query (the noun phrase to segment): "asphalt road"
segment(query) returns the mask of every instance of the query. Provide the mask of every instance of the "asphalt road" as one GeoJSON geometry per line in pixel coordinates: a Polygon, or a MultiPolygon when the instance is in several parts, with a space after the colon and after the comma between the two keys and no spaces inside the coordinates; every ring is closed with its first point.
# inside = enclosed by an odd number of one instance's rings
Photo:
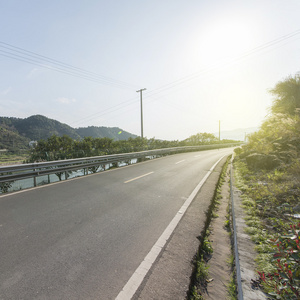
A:
{"type": "Polygon", "coordinates": [[[75,179],[3,196],[0,197],[0,299],[52,299],[115,299],[136,269],[185,201],[213,164],[222,156],[231,153],[231,148],[174,155],[75,179]]]}

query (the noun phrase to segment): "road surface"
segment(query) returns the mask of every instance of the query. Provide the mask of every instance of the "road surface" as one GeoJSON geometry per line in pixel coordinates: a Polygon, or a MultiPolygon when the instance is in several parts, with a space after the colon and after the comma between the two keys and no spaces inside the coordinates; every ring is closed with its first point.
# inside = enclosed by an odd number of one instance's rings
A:
{"type": "Polygon", "coordinates": [[[220,157],[231,153],[233,149],[221,149],[174,155],[108,171],[20,192],[0,196],[0,300],[13,299],[115,299],[119,293],[188,197],[208,171],[220,157]]]}

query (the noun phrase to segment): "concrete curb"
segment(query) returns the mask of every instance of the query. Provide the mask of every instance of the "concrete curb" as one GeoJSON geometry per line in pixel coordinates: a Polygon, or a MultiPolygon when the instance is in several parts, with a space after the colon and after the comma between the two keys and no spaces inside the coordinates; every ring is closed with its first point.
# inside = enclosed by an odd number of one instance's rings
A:
{"type": "MultiPolygon", "coordinates": [[[[241,191],[238,190],[234,184],[234,177],[232,173],[231,180],[231,190],[232,212],[234,230],[235,258],[237,271],[238,297],[239,300],[261,300],[268,299],[268,296],[259,289],[253,287],[251,283],[251,279],[255,280],[259,276],[256,272],[256,267],[255,258],[258,253],[254,250],[255,245],[252,241],[250,236],[246,234],[244,230],[247,226],[244,219],[246,215],[242,207],[241,191]]],[[[233,167],[231,163],[231,171],[233,174],[233,167]]]]}
{"type": "Polygon", "coordinates": [[[232,161],[231,159],[230,172],[230,193],[232,220],[233,233],[234,245],[233,244],[234,250],[235,263],[236,271],[236,276],[238,296],[238,300],[243,300],[243,293],[241,276],[241,272],[239,259],[239,255],[237,241],[237,232],[236,227],[235,210],[234,199],[233,194],[234,196],[233,189],[233,168],[232,161]]]}

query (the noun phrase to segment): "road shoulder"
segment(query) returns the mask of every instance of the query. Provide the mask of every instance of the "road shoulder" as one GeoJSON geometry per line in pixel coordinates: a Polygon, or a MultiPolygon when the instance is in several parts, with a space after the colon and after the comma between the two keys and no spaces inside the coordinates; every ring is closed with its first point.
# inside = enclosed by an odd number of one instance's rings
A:
{"type": "Polygon", "coordinates": [[[213,198],[215,189],[222,170],[222,167],[226,160],[224,157],[218,164],[198,193],[175,230],[162,252],[156,261],[133,298],[134,299],[185,299],[190,286],[190,279],[193,269],[192,261],[198,250],[199,246],[199,242],[198,238],[203,229],[206,218],[206,212],[213,198]]]}

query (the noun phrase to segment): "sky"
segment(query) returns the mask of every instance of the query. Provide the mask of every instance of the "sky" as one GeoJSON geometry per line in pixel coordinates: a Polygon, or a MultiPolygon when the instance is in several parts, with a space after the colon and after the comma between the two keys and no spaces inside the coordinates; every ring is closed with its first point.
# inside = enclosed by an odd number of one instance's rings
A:
{"type": "Polygon", "coordinates": [[[143,114],[143,137],[170,140],[183,140],[194,134],[203,132],[218,133],[220,121],[221,132],[240,128],[259,127],[268,114],[273,99],[269,91],[279,82],[300,72],[300,0],[294,0],[162,0],[115,0],[111,1],[97,0],[50,0],[0,0],[0,116],[23,118],[38,114],[57,120],[75,128],[93,126],[118,127],[133,134],[141,135],[140,89],[147,89],[142,92],[143,114]]]}

